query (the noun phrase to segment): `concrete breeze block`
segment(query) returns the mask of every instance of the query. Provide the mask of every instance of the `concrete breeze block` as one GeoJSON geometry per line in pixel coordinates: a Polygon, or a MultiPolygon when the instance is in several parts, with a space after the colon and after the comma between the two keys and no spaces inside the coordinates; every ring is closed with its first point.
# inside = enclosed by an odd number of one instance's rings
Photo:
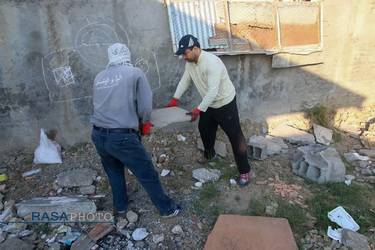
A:
{"type": "Polygon", "coordinates": [[[292,172],[296,174],[320,183],[328,183],[341,182],[345,180],[345,166],[341,160],[336,150],[334,148],[318,145],[320,144],[313,144],[311,145],[297,148],[292,160],[292,172]]]}
{"type": "Polygon", "coordinates": [[[247,145],[247,156],[250,158],[258,160],[264,160],[267,156],[267,146],[268,145],[259,143],[253,142],[248,142],[247,145]]]}

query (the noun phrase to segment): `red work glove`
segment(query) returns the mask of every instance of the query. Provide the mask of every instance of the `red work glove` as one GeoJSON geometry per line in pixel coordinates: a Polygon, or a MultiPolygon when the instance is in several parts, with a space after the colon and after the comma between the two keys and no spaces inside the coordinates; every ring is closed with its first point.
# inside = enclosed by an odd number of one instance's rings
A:
{"type": "Polygon", "coordinates": [[[197,107],[196,109],[188,113],[186,113],[186,115],[190,115],[191,117],[190,123],[191,122],[193,122],[197,120],[199,115],[201,111],[201,109],[200,111],[197,107]]]}
{"type": "Polygon", "coordinates": [[[171,102],[167,105],[166,104],[165,108],[170,107],[176,107],[178,102],[178,100],[174,98],[173,98],[171,102]]]}
{"type": "Polygon", "coordinates": [[[153,125],[150,121],[149,123],[143,124],[141,124],[141,134],[144,135],[148,135],[150,132],[150,128],[154,126],[154,123],[153,125]]]}

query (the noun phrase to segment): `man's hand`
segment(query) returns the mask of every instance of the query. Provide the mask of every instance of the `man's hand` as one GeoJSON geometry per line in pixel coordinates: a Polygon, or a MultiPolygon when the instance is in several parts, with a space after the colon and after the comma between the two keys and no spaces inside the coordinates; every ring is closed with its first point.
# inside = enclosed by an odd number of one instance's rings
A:
{"type": "Polygon", "coordinates": [[[154,123],[153,125],[150,121],[149,123],[143,124],[141,124],[141,134],[144,135],[148,135],[150,132],[150,128],[154,126],[154,123]]]}
{"type": "Polygon", "coordinates": [[[166,104],[165,108],[170,107],[176,107],[178,102],[178,100],[174,98],[173,98],[171,102],[167,105],[166,104]]]}
{"type": "Polygon", "coordinates": [[[188,113],[186,113],[186,115],[190,115],[191,117],[190,123],[191,122],[193,122],[197,120],[201,111],[201,109],[200,111],[197,107],[196,109],[188,113]]]}

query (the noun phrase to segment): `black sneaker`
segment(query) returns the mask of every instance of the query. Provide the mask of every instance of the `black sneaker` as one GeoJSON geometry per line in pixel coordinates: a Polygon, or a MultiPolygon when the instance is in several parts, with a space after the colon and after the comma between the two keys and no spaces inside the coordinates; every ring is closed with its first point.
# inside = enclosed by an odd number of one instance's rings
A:
{"type": "Polygon", "coordinates": [[[203,157],[202,158],[197,160],[197,163],[201,164],[205,164],[211,162],[215,162],[219,161],[220,157],[216,154],[215,155],[212,159],[207,159],[203,157]]]}
{"type": "Polygon", "coordinates": [[[165,215],[160,216],[163,218],[170,218],[181,215],[182,214],[186,211],[186,210],[185,206],[181,205],[177,205],[177,207],[171,214],[165,215]]]}

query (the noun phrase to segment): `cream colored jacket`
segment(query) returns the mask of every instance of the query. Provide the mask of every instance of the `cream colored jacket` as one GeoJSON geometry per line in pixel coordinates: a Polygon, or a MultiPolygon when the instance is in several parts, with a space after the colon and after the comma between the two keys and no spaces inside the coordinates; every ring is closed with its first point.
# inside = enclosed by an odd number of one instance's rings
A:
{"type": "Polygon", "coordinates": [[[226,68],[220,58],[213,54],[202,50],[199,56],[197,64],[193,63],[187,62],[185,66],[185,71],[179,83],[173,98],[179,99],[185,92],[192,81],[193,81],[203,99],[197,108],[205,113],[208,107],[215,108],[219,108],[231,102],[235,96],[235,89],[230,79],[226,68]]]}

